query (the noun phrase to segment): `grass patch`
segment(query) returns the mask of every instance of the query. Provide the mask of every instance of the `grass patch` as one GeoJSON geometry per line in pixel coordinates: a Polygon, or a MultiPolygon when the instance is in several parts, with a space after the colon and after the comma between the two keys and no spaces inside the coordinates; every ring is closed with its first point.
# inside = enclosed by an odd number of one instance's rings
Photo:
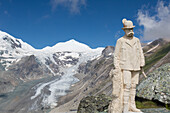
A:
{"type": "Polygon", "coordinates": [[[165,104],[155,100],[149,100],[137,97],[136,100],[136,107],[140,109],[151,108],[163,108],[167,106],[165,104]]]}
{"type": "Polygon", "coordinates": [[[170,50],[170,43],[169,43],[163,47],[156,52],[151,55],[150,57],[146,58],[145,59],[146,65],[144,67],[145,72],[146,71],[150,68],[158,61],[166,55],[170,50]]]}

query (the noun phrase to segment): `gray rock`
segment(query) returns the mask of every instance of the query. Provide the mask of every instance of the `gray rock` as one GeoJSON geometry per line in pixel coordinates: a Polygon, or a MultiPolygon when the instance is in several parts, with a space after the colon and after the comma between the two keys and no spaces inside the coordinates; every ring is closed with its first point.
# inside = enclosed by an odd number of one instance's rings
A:
{"type": "Polygon", "coordinates": [[[102,52],[102,56],[103,54],[105,58],[106,57],[112,55],[113,55],[114,51],[115,48],[112,46],[107,46],[102,52]]]}
{"type": "Polygon", "coordinates": [[[111,102],[111,97],[107,96],[103,94],[101,94],[97,96],[88,96],[82,99],[80,102],[77,113],[93,113],[91,112],[96,113],[106,111],[108,108],[110,100],[111,102]]]}
{"type": "Polygon", "coordinates": [[[151,100],[154,99],[152,100],[157,100],[161,102],[166,104],[170,104],[170,84],[169,86],[170,82],[170,63],[166,63],[168,64],[165,64],[158,68],[148,75],[148,78],[142,81],[137,87],[137,96],[140,97],[151,100]]]}

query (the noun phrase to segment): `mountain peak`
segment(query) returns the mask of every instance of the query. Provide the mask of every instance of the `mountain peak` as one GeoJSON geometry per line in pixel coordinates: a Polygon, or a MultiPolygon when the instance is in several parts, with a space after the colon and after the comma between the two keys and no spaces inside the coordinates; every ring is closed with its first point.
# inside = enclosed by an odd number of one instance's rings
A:
{"type": "Polygon", "coordinates": [[[0,48],[3,49],[1,48],[9,50],[14,51],[14,49],[21,49],[29,51],[33,51],[34,49],[34,48],[25,42],[24,42],[20,39],[14,37],[7,33],[0,30],[0,45],[1,43],[0,48]]]}
{"type": "MultiPolygon", "coordinates": [[[[68,44],[74,44],[80,45],[84,46],[82,45],[86,46],[88,46],[84,44],[79,42],[80,41],[76,41],[75,39],[71,39],[65,42],[60,42],[55,45],[57,45],[62,43],[65,44],[63,43],[68,44]]],[[[89,45],[88,47],[90,48],[89,45]]]]}
{"type": "Polygon", "coordinates": [[[70,40],[66,42],[74,42],[72,43],[79,42],[74,39],[70,39],[70,40]]]}
{"type": "Polygon", "coordinates": [[[79,42],[74,39],[70,39],[72,40],[69,40],[65,42],[60,42],[55,45],[52,47],[46,47],[41,50],[46,51],[57,52],[60,51],[65,51],[80,52],[85,52],[93,50],[88,46],[85,44],[79,42]]]}

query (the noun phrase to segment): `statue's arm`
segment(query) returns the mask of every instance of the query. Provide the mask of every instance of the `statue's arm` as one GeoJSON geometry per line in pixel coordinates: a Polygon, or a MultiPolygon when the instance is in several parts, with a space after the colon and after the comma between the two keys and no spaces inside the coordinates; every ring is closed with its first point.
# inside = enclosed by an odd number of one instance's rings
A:
{"type": "Polygon", "coordinates": [[[121,44],[120,40],[117,40],[114,54],[114,65],[116,69],[120,69],[120,64],[119,66],[120,60],[120,50],[121,44]]]}
{"type": "Polygon", "coordinates": [[[143,67],[145,66],[145,59],[142,47],[141,48],[141,44],[139,40],[139,44],[140,54],[141,62],[140,66],[143,67]]]}

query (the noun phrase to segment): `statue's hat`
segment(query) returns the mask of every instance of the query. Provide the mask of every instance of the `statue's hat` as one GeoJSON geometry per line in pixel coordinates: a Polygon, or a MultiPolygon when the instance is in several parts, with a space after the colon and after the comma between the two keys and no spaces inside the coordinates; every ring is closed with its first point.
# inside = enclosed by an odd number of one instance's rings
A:
{"type": "Polygon", "coordinates": [[[121,29],[130,29],[135,27],[134,25],[133,27],[133,22],[129,20],[123,19],[122,22],[124,27],[121,29]]]}

